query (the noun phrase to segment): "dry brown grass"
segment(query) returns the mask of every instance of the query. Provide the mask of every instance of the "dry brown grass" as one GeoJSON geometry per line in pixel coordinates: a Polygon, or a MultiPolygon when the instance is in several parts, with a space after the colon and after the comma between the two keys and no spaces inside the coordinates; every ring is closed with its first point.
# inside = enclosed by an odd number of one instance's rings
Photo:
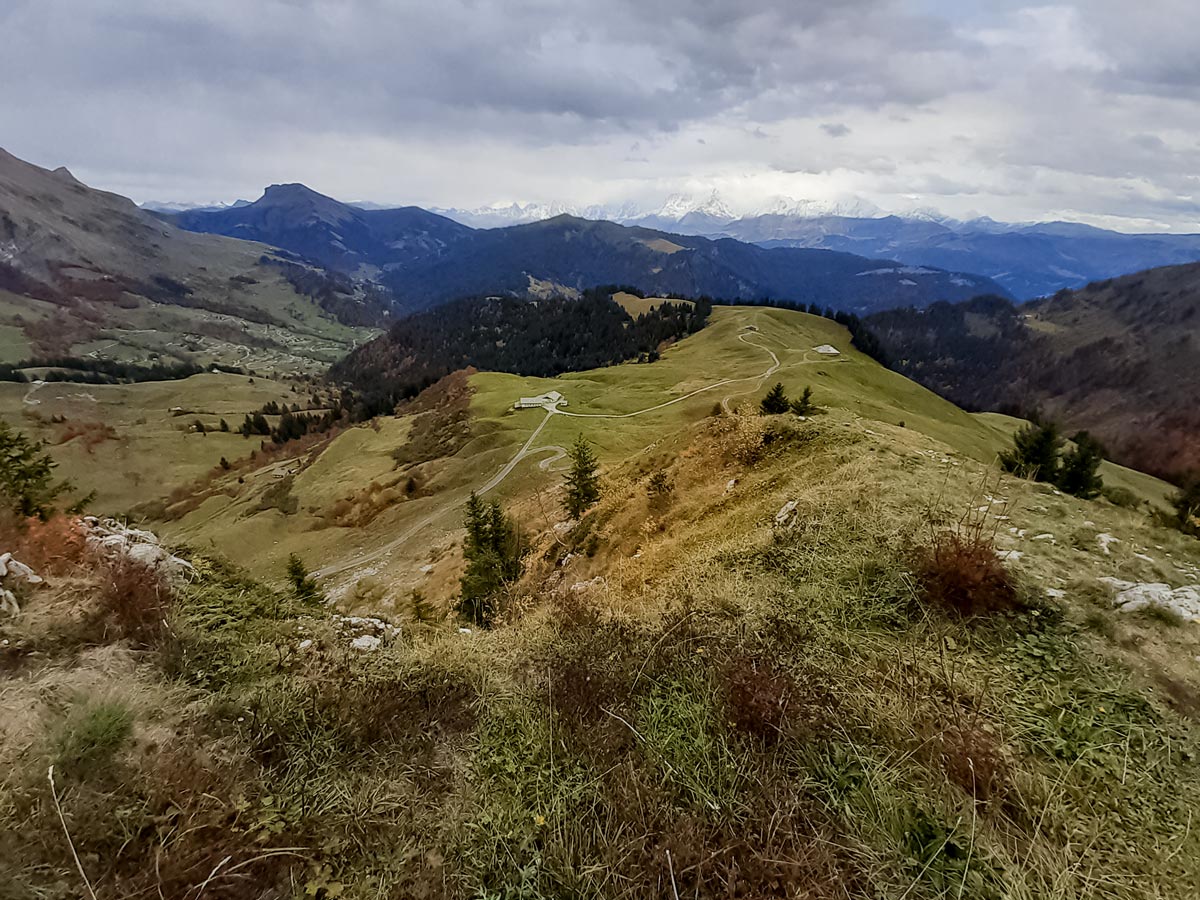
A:
{"type": "Polygon", "coordinates": [[[166,573],[161,567],[130,558],[123,553],[112,557],[98,560],[96,568],[97,588],[97,613],[105,638],[120,637],[142,647],[156,647],[169,631],[168,618],[172,600],[172,592],[166,573]]]}

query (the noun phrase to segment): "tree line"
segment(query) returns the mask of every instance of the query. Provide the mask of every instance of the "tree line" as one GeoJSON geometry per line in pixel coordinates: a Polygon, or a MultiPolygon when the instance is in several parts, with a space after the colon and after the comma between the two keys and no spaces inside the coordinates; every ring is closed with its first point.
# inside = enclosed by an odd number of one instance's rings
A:
{"type": "Polygon", "coordinates": [[[665,304],[634,319],[610,298],[613,292],[627,288],[605,286],[587,290],[577,299],[558,296],[530,301],[511,297],[467,297],[397,321],[387,334],[357,349],[330,369],[330,378],[354,386],[366,406],[382,410],[414,396],[449,373],[469,367],[529,376],[552,377],[562,373],[602,367],[630,360],[654,361],[661,344],[688,336],[704,326],[711,311],[711,301],[665,304]]]}
{"type": "Polygon", "coordinates": [[[43,381],[93,384],[117,384],[180,380],[208,371],[215,370],[231,374],[247,374],[244,368],[213,363],[203,367],[191,362],[155,363],[148,365],[109,359],[97,359],[65,356],[48,358],[33,358],[16,363],[0,365],[0,381],[24,383],[30,381],[24,370],[36,368],[50,369],[40,377],[43,381]]]}

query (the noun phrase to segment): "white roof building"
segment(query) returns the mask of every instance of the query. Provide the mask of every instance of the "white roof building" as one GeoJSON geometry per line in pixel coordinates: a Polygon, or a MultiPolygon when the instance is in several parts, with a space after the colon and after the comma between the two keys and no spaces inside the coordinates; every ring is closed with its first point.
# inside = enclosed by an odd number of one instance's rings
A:
{"type": "Polygon", "coordinates": [[[566,406],[568,403],[561,393],[557,391],[550,391],[541,395],[534,397],[522,397],[514,404],[514,408],[520,409],[533,408],[543,408],[560,405],[566,406]]]}

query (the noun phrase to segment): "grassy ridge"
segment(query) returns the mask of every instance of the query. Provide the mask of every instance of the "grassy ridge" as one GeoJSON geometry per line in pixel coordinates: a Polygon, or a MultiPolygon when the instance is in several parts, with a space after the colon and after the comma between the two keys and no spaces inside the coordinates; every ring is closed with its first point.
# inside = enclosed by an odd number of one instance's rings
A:
{"type": "Polygon", "coordinates": [[[1132,511],[1058,495],[1045,486],[998,476],[983,463],[911,428],[863,421],[835,407],[807,422],[791,422],[772,445],[745,453],[760,417],[704,419],[606,474],[606,497],[589,518],[599,548],[558,566],[562,550],[547,532],[537,539],[527,580],[495,631],[460,634],[455,623],[417,624],[396,610],[403,631],[369,654],[351,650],[345,624],[204,559],[172,607],[170,643],[136,653],[108,634],[103,652],[80,653],[48,593],[5,638],[45,655],[8,688],[13,707],[32,712],[0,724],[0,761],[12,761],[0,816],[26,826],[0,853],[19,896],[72,897],[78,882],[45,789],[46,758],[91,760],[59,771],[66,818],[91,877],[112,897],[165,884],[167,897],[194,890],[226,855],[242,876],[215,878],[207,892],[218,898],[309,890],[317,896],[487,898],[736,896],[1049,898],[1186,896],[1199,876],[1200,839],[1189,818],[1200,797],[1200,729],[1187,699],[1197,686],[1195,630],[1111,611],[1095,578],[1110,574],[1143,579],[1197,577],[1198,545],[1132,511]],[[923,603],[909,548],[981,505],[1000,545],[1026,551],[1016,568],[1026,611],[968,624],[923,603]],[[661,470],[673,486],[668,501],[651,504],[646,480],[661,470]],[[132,836],[116,854],[111,822],[120,820],[132,836]],[[1102,530],[1122,539],[1106,555],[1095,540],[1102,530]],[[151,827],[173,801],[175,829],[151,827]],[[71,686],[70,700],[46,685],[71,686]]]}
{"type": "MultiPolygon", "coordinates": [[[[298,510],[289,516],[274,508],[260,509],[262,493],[275,479],[261,476],[231,485],[168,528],[178,538],[220,550],[264,577],[277,578],[290,551],[314,561],[337,561],[381,551],[420,524],[429,523],[383,555],[336,575],[331,584],[340,597],[352,592],[357,572],[393,582],[392,602],[401,602],[416,586],[445,600],[456,585],[458,510],[468,491],[484,484],[510,461],[545,416],[541,410],[513,411],[514,399],[558,389],[571,401],[566,412],[624,414],[652,407],[725,379],[744,379],[641,416],[618,419],[554,417],[538,437],[537,447],[567,447],[580,432],[592,442],[606,467],[639,460],[665,443],[681,440],[722,401],[752,406],[769,385],[779,379],[793,396],[811,384],[817,404],[872,422],[857,427],[897,426],[940,443],[942,453],[954,452],[980,462],[990,462],[1010,438],[1012,423],[992,417],[970,415],[852,349],[845,329],[828,320],[786,310],[717,307],[707,328],[664,351],[660,360],[650,364],[632,363],[545,379],[482,372],[471,376],[469,433],[450,455],[398,468],[386,452],[427,431],[411,413],[372,436],[367,425],[336,438],[331,444],[293,455],[298,473],[290,488],[298,510]],[[347,497],[359,505],[373,481],[379,485],[374,502],[383,507],[370,523],[360,528],[332,527],[331,507],[347,497]],[[758,378],[772,363],[769,354],[738,339],[740,335],[775,350],[783,366],[774,377],[758,378]],[[831,360],[812,351],[825,343],[839,348],[841,355],[831,360]],[[414,496],[402,492],[410,473],[422,484],[414,496]],[[306,474],[308,465],[318,466],[316,472],[339,472],[333,479],[306,474]]],[[[539,466],[554,450],[526,457],[495,491],[525,518],[543,528],[556,510],[553,492],[561,477],[539,466]]],[[[1167,489],[1161,482],[1110,470],[1111,477],[1158,501],[1167,489]]]]}

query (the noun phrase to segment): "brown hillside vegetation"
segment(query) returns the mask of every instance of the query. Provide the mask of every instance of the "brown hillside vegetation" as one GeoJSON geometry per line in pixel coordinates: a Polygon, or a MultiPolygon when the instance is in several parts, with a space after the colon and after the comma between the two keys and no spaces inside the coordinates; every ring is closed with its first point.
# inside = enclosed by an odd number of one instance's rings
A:
{"type": "Polygon", "coordinates": [[[113,579],[81,558],[56,564],[16,617],[1,620],[0,702],[8,713],[0,725],[0,861],[6,898],[79,898],[85,872],[99,897],[602,898],[1126,898],[1186,896],[1197,881],[1200,725],[1185,699],[1200,687],[1194,629],[1112,611],[1098,574],[1147,579],[1197,578],[1196,541],[1155,527],[1140,513],[1054,494],[1051,488],[998,475],[916,432],[831,410],[808,420],[721,416],[698,421],[645,455],[604,471],[604,498],[583,520],[591,552],[575,552],[549,527],[534,533],[528,571],[491,631],[460,632],[456,621],[351,619],[265,587],[197,553],[194,574],[165,591],[145,579],[113,579]],[[937,586],[975,581],[1004,602],[943,605],[937,586]],[[918,553],[946,534],[965,534],[970,553],[918,553]],[[1021,565],[996,568],[996,551],[1022,546],[1021,565]],[[1020,529],[1054,532],[1061,540],[1021,542],[1020,529]],[[380,639],[374,650],[356,650],[350,641],[364,634],[380,639]],[[1122,539],[1107,551],[1096,542],[1099,531],[1122,539]]]}
{"type": "Polygon", "coordinates": [[[871,317],[870,323],[900,371],[966,408],[1040,410],[1072,429],[1087,429],[1102,439],[1116,461],[1150,472],[1175,477],[1200,467],[1200,313],[1200,263],[1156,269],[1092,285],[1016,308],[1001,300],[985,299],[954,307],[944,305],[925,311],[899,310],[871,317]]]}

